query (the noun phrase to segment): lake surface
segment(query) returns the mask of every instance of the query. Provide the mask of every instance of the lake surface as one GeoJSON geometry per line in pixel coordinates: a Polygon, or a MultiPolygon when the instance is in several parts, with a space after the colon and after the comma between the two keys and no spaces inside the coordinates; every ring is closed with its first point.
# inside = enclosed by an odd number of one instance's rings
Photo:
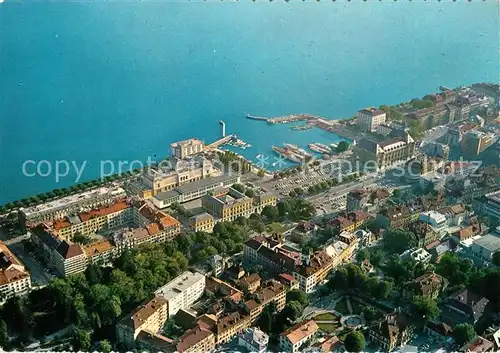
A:
{"type": "Polygon", "coordinates": [[[26,177],[21,168],[25,161],[87,161],[82,180],[99,177],[101,161],[126,161],[156,159],[169,153],[169,143],[195,136],[210,142],[220,136],[219,120],[225,120],[227,133],[235,133],[253,146],[243,154],[252,160],[259,154],[274,156],[269,146],[288,142],[305,146],[311,142],[329,143],[338,141],[338,137],[320,130],[294,131],[286,125],[273,126],[245,119],[244,115],[276,116],[294,113],[312,113],[332,119],[353,116],[358,109],[372,105],[393,104],[436,91],[441,84],[451,87],[475,82],[498,81],[498,4],[493,1],[468,3],[436,2],[293,2],[131,2],[21,2],[7,0],[0,5],[0,25],[2,29],[0,203],[71,185],[77,176],[74,170],[56,182],[54,175],[26,177]]]}

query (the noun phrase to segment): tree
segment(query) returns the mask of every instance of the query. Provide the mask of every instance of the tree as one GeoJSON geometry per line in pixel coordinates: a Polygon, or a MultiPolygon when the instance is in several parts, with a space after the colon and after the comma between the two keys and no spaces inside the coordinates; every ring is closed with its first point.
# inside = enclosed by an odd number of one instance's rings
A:
{"type": "Polygon", "coordinates": [[[99,342],[99,347],[98,351],[104,353],[109,353],[112,351],[112,347],[111,343],[107,340],[103,340],[99,342]]]}
{"type": "Polygon", "coordinates": [[[472,340],[476,335],[476,333],[473,326],[467,323],[461,323],[463,324],[459,324],[454,328],[453,333],[453,338],[454,338],[456,342],[460,347],[472,340]]]}
{"type": "Polygon", "coordinates": [[[416,236],[411,232],[406,230],[400,229],[392,229],[384,233],[383,243],[384,247],[389,253],[400,254],[409,249],[416,246],[417,242],[416,236]]]}
{"type": "Polygon", "coordinates": [[[392,196],[395,198],[400,198],[402,193],[400,189],[394,189],[392,193],[392,196]]]}
{"type": "Polygon", "coordinates": [[[329,280],[328,285],[329,288],[338,290],[342,290],[347,288],[349,283],[348,280],[348,274],[346,269],[342,267],[336,270],[332,278],[329,280]]]}
{"type": "Polygon", "coordinates": [[[256,197],[255,196],[255,191],[251,189],[247,189],[245,192],[245,195],[250,198],[256,197]]]}
{"type": "Polygon", "coordinates": [[[279,216],[279,212],[277,206],[267,205],[263,208],[262,212],[262,216],[264,216],[268,222],[273,222],[277,220],[279,216]]]}
{"type": "Polygon", "coordinates": [[[438,316],[439,312],[436,301],[431,298],[422,296],[415,296],[412,301],[410,307],[410,311],[423,326],[424,326],[430,321],[434,319],[438,316]]]}
{"type": "Polygon", "coordinates": [[[366,306],[363,308],[363,312],[364,318],[368,321],[372,321],[376,319],[377,315],[377,310],[372,306],[366,306]]]}
{"type": "Polygon", "coordinates": [[[500,251],[496,251],[493,255],[492,257],[492,261],[496,266],[500,266],[500,251]]]}
{"type": "Polygon", "coordinates": [[[4,320],[0,320],[0,348],[5,347],[9,344],[9,341],[7,331],[7,326],[4,320]]]}
{"type": "Polygon", "coordinates": [[[299,289],[294,289],[290,291],[289,291],[286,296],[286,303],[290,302],[295,301],[301,304],[303,308],[307,307],[309,303],[308,297],[306,293],[303,291],[299,289]]]}
{"type": "Polygon", "coordinates": [[[89,332],[85,330],[81,329],[75,329],[74,333],[73,334],[72,342],[73,350],[76,351],[89,351],[91,345],[91,341],[89,332]]]}
{"type": "Polygon", "coordinates": [[[245,191],[245,186],[241,184],[235,183],[237,184],[233,184],[232,187],[234,189],[241,193],[244,193],[245,191]]]}
{"type": "Polygon", "coordinates": [[[370,254],[368,250],[366,249],[362,249],[357,253],[356,258],[359,262],[363,262],[365,260],[369,260],[370,258],[370,254]]]}
{"type": "Polygon", "coordinates": [[[349,333],[348,333],[345,339],[344,344],[345,348],[347,352],[361,352],[365,346],[365,338],[362,332],[358,331],[353,331],[349,333]]]}
{"type": "Polygon", "coordinates": [[[288,321],[292,322],[296,320],[302,315],[304,308],[298,301],[290,301],[285,307],[283,310],[283,315],[288,321]]]}
{"type": "Polygon", "coordinates": [[[263,177],[265,176],[265,171],[263,169],[259,169],[259,171],[257,173],[258,176],[262,178],[263,177]]]}
{"type": "Polygon", "coordinates": [[[341,153],[347,151],[349,148],[349,143],[346,141],[342,141],[338,143],[336,150],[337,153],[341,153]]]}

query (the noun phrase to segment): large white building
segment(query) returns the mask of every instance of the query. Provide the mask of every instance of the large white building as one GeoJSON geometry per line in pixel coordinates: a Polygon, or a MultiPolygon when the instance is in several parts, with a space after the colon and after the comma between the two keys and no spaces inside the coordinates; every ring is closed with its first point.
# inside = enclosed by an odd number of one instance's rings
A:
{"type": "Polygon", "coordinates": [[[31,289],[31,281],[29,272],[25,269],[23,265],[10,251],[4,243],[0,241],[0,303],[18,294],[25,294],[31,289]]]}
{"type": "Polygon", "coordinates": [[[196,154],[203,152],[204,148],[204,144],[201,140],[194,138],[186,140],[177,142],[171,144],[171,152],[172,156],[182,159],[188,156],[196,154]]]}
{"type": "Polygon", "coordinates": [[[386,114],[384,111],[372,107],[366,108],[361,110],[357,112],[357,124],[363,131],[374,132],[376,131],[379,125],[385,123],[386,119],[386,114]]]}
{"type": "Polygon", "coordinates": [[[420,214],[419,219],[419,220],[427,223],[437,230],[440,230],[448,226],[447,218],[442,214],[436,211],[431,210],[431,211],[424,212],[420,214]]]}
{"type": "Polygon", "coordinates": [[[186,309],[203,295],[205,287],[205,276],[197,272],[186,271],[162,287],[158,289],[155,293],[156,296],[163,298],[168,301],[168,307],[167,316],[169,317],[176,314],[181,309],[186,309]]]}
{"type": "Polygon", "coordinates": [[[471,246],[471,250],[473,255],[485,261],[490,262],[492,261],[493,254],[498,251],[500,251],[500,238],[493,235],[490,234],[483,236],[473,242],[471,246]]]}

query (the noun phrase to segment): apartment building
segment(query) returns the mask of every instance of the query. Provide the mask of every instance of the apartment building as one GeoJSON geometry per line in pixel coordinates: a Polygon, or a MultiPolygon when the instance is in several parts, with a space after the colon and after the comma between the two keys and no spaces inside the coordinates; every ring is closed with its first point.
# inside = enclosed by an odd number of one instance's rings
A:
{"type": "Polygon", "coordinates": [[[114,203],[107,206],[91,210],[74,215],[70,215],[60,219],[55,220],[53,223],[54,232],[62,239],[71,243],[71,238],[77,233],[84,235],[95,233],[101,230],[119,227],[131,222],[132,206],[129,201],[122,199],[114,202],[114,203]]]}
{"type": "Polygon", "coordinates": [[[197,232],[201,231],[211,233],[213,229],[215,224],[213,216],[205,212],[194,216],[189,219],[189,224],[194,232],[197,232]]]}
{"type": "Polygon", "coordinates": [[[136,349],[136,339],[141,331],[148,331],[155,333],[161,329],[168,318],[167,312],[168,304],[167,300],[154,296],[151,300],[137,308],[131,313],[125,316],[116,326],[117,341],[128,349],[136,349]]]}
{"type": "Polygon", "coordinates": [[[215,349],[216,343],[216,338],[213,332],[206,328],[199,325],[194,328],[189,330],[177,340],[176,351],[180,353],[203,353],[210,352],[215,349]]]}
{"type": "Polygon", "coordinates": [[[174,203],[182,203],[201,198],[202,197],[212,190],[231,186],[236,183],[240,183],[240,175],[222,175],[210,177],[193,182],[181,185],[171,190],[157,193],[151,200],[156,207],[160,209],[166,208],[174,203]]]}
{"type": "Polygon", "coordinates": [[[487,234],[474,241],[471,247],[472,255],[476,258],[486,262],[492,262],[493,255],[500,250],[500,237],[495,236],[491,234],[487,234]]]}
{"type": "Polygon", "coordinates": [[[408,317],[398,310],[393,313],[386,315],[384,319],[379,322],[369,330],[369,334],[370,340],[375,344],[379,346],[383,351],[390,352],[395,348],[405,346],[411,339],[415,329],[408,317]]]}
{"type": "Polygon", "coordinates": [[[328,241],[326,245],[325,250],[328,255],[333,260],[332,268],[335,268],[351,260],[355,252],[358,247],[359,241],[358,237],[352,233],[347,231],[343,231],[336,239],[332,239],[328,241]]]}
{"type": "Polygon", "coordinates": [[[203,295],[205,288],[205,276],[197,272],[186,271],[156,291],[155,295],[166,300],[168,304],[167,317],[173,316],[181,309],[186,309],[203,295]]]}
{"type": "Polygon", "coordinates": [[[106,264],[126,250],[137,246],[145,242],[164,242],[173,240],[180,232],[180,222],[166,213],[160,212],[141,201],[133,202],[119,200],[114,203],[105,207],[75,215],[67,216],[63,219],[42,223],[32,229],[32,240],[42,254],[48,266],[56,269],[62,276],[66,276],[84,271],[90,263],[106,264]],[[78,233],[83,234],[90,234],[105,229],[113,229],[108,238],[96,236],[97,240],[88,245],[73,244],[73,236],[78,233]],[[130,228],[131,224],[135,228],[130,228]]]}
{"type": "Polygon", "coordinates": [[[255,327],[253,328],[246,329],[243,333],[238,336],[238,345],[246,348],[248,352],[263,353],[267,351],[267,347],[269,342],[269,336],[259,328],[255,327]]]}
{"type": "Polygon", "coordinates": [[[222,221],[232,221],[241,216],[248,217],[253,213],[253,199],[246,196],[233,188],[227,189],[218,189],[210,192],[202,198],[202,207],[209,213],[220,219],[222,221]]]}
{"type": "Polygon", "coordinates": [[[253,198],[253,207],[254,205],[253,213],[261,213],[265,206],[276,206],[277,202],[276,196],[271,193],[260,193],[254,197],[253,198]]]}
{"type": "Polygon", "coordinates": [[[243,254],[244,252],[244,262],[248,264],[257,264],[261,265],[270,273],[276,275],[285,272],[292,273],[296,266],[300,264],[300,253],[286,250],[281,247],[282,243],[274,239],[263,237],[255,237],[244,243],[243,254]]]}
{"type": "Polygon", "coordinates": [[[294,273],[294,277],[299,283],[299,288],[308,294],[313,292],[316,288],[327,276],[333,268],[333,260],[326,251],[319,251],[313,254],[303,255],[302,264],[296,267],[294,273]]]}
{"type": "Polygon", "coordinates": [[[87,265],[87,261],[85,253],[81,245],[77,244],[71,244],[57,236],[47,224],[42,223],[31,229],[32,233],[32,241],[43,257],[45,263],[50,267],[54,268],[63,276],[67,276],[78,273],[83,272],[87,265]]]}
{"type": "Polygon", "coordinates": [[[417,247],[423,248],[441,238],[439,234],[430,224],[420,220],[418,220],[413,222],[408,225],[408,229],[415,234],[417,242],[417,247]]]}
{"type": "Polygon", "coordinates": [[[120,199],[126,196],[125,190],[120,187],[102,187],[66,197],[29,207],[20,209],[19,216],[21,224],[31,225],[35,225],[40,222],[53,220],[62,218],[68,215],[79,213],[89,208],[94,208],[115,202],[115,200],[120,199]]]}
{"type": "Polygon", "coordinates": [[[30,274],[21,262],[8,248],[4,243],[0,241],[0,304],[15,295],[21,295],[27,293],[31,288],[31,279],[30,274]]]}
{"type": "Polygon", "coordinates": [[[147,189],[152,190],[152,195],[171,190],[181,185],[198,181],[206,178],[220,176],[222,172],[213,165],[211,161],[201,156],[189,156],[182,159],[174,157],[161,162],[158,166],[151,166],[143,171],[139,182],[133,183],[130,186],[131,190],[135,192],[141,196],[147,189]]]}
{"type": "Polygon", "coordinates": [[[484,151],[493,144],[495,136],[493,133],[476,130],[471,130],[464,134],[461,144],[461,148],[463,153],[471,156],[476,156],[484,151]]]}
{"type": "Polygon", "coordinates": [[[221,345],[228,342],[235,336],[243,332],[250,327],[251,322],[250,320],[250,316],[241,312],[238,311],[230,313],[218,318],[215,328],[217,340],[217,345],[221,345]]]}
{"type": "Polygon", "coordinates": [[[437,299],[440,294],[444,291],[448,284],[447,280],[441,276],[435,273],[428,273],[421,276],[406,284],[403,289],[403,295],[406,299],[411,300],[415,296],[422,296],[427,297],[433,299],[437,299]]]}
{"type": "Polygon", "coordinates": [[[306,342],[312,339],[319,330],[318,326],[314,320],[307,320],[298,323],[290,328],[284,332],[280,334],[279,341],[279,345],[282,351],[287,352],[295,353],[308,347],[303,347],[306,342]]]}
{"type": "Polygon", "coordinates": [[[171,155],[177,158],[182,159],[192,155],[198,154],[203,152],[205,147],[204,142],[200,140],[195,138],[190,139],[173,143],[170,145],[171,149],[171,155]]]}
{"type": "Polygon", "coordinates": [[[366,139],[361,139],[359,143],[354,147],[355,153],[362,165],[362,169],[366,171],[375,170],[383,170],[404,163],[413,157],[415,150],[415,140],[406,132],[403,137],[399,137],[379,142],[366,139]]]}
{"type": "Polygon", "coordinates": [[[244,304],[248,310],[250,317],[250,322],[255,322],[259,317],[263,310],[265,306],[272,302],[276,304],[277,312],[281,311],[286,305],[286,297],[287,287],[281,283],[271,280],[266,283],[254,293],[253,299],[246,300],[244,304]]]}
{"type": "Polygon", "coordinates": [[[423,197],[421,197],[402,205],[398,205],[388,208],[381,210],[377,215],[377,221],[381,223],[384,227],[399,228],[405,228],[411,223],[417,220],[422,212],[429,210],[432,205],[430,201],[423,197]]]}
{"type": "Polygon", "coordinates": [[[488,216],[493,219],[496,219],[500,221],[500,190],[489,193],[487,193],[483,202],[481,202],[481,208],[484,213],[488,216]]]}
{"type": "Polygon", "coordinates": [[[363,131],[372,132],[376,131],[378,126],[386,122],[386,114],[384,111],[371,107],[367,108],[361,110],[357,112],[357,124],[363,131]]]}

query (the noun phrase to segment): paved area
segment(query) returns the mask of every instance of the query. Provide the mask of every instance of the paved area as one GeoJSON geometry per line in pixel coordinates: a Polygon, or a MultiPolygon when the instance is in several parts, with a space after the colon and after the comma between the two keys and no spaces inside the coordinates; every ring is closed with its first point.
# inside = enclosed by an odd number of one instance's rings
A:
{"type": "Polygon", "coordinates": [[[28,270],[30,273],[33,286],[44,286],[50,283],[51,280],[55,278],[54,274],[49,271],[43,263],[38,259],[36,254],[25,250],[24,243],[16,243],[8,247],[15,254],[28,270]]]}

